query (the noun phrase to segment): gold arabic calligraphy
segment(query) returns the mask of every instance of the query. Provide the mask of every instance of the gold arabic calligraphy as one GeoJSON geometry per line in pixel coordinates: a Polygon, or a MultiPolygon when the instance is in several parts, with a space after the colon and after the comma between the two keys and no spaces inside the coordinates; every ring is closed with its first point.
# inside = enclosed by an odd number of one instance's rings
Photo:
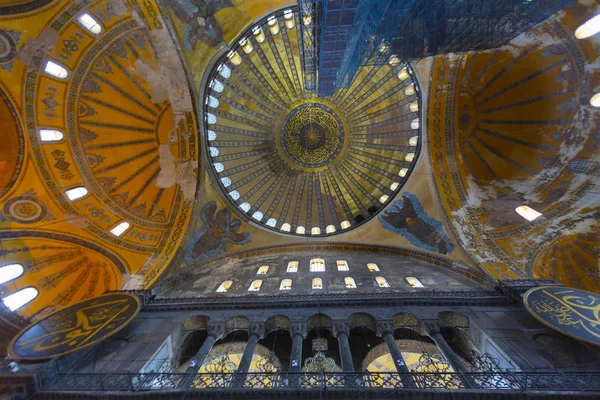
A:
{"type": "MultiPolygon", "coordinates": [[[[104,331],[112,329],[119,321],[126,320],[130,315],[129,310],[131,306],[126,299],[121,299],[104,303],[96,304],[91,305],[76,311],[74,316],[75,322],[73,325],[57,330],[50,330],[47,334],[35,337],[31,339],[20,342],[19,347],[23,350],[28,348],[36,352],[42,352],[49,349],[54,349],[63,346],[67,346],[67,348],[81,347],[99,337],[104,331]]],[[[52,322],[49,320],[48,328],[52,328],[52,322]]]]}

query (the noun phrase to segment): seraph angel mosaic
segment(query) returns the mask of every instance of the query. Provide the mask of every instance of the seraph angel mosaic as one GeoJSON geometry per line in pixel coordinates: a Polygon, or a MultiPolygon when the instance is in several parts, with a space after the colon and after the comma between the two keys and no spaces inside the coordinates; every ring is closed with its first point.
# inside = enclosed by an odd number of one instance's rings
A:
{"type": "Polygon", "coordinates": [[[186,254],[186,262],[190,263],[220,255],[225,251],[227,243],[239,245],[245,244],[250,242],[252,237],[250,232],[239,233],[242,222],[238,219],[232,219],[230,209],[224,208],[217,211],[217,205],[215,201],[211,201],[202,208],[200,217],[204,226],[193,234],[188,248],[186,254]]]}
{"type": "Polygon", "coordinates": [[[384,228],[404,236],[414,245],[425,250],[434,251],[443,254],[447,254],[453,251],[454,247],[445,232],[443,224],[430,216],[425,212],[418,198],[414,194],[404,193],[401,199],[395,201],[378,217],[384,228]]]}
{"type": "Polygon", "coordinates": [[[166,3],[175,15],[180,19],[184,26],[184,39],[185,47],[190,51],[194,50],[199,39],[200,40],[210,46],[216,47],[223,42],[222,36],[223,32],[221,27],[213,15],[222,8],[233,7],[231,0],[167,0],[166,3]]]}

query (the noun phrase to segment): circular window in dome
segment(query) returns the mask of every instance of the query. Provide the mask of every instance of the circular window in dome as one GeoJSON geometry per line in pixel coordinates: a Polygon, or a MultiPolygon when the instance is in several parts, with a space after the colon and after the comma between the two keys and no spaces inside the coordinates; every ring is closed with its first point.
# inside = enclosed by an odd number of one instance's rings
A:
{"type": "Polygon", "coordinates": [[[411,66],[390,53],[390,46],[377,46],[375,62],[358,68],[351,82],[331,96],[323,97],[305,87],[300,37],[302,25],[297,23],[299,16],[296,8],[292,7],[272,14],[259,21],[237,38],[232,46],[215,60],[204,90],[203,107],[203,144],[207,154],[212,181],[235,212],[249,222],[288,235],[319,237],[343,233],[372,219],[396,196],[410,176],[421,150],[421,93],[411,66]]]}

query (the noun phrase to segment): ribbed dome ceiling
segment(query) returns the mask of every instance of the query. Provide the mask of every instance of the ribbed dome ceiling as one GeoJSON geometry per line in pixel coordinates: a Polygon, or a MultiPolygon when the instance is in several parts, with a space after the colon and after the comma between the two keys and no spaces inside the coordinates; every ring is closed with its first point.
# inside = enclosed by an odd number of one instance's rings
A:
{"type": "Polygon", "coordinates": [[[408,178],[419,153],[421,140],[420,116],[421,102],[419,89],[410,67],[393,56],[381,66],[366,66],[360,69],[350,86],[327,98],[319,98],[312,92],[304,90],[299,43],[298,13],[293,9],[276,13],[260,21],[237,40],[235,45],[214,64],[205,93],[205,144],[216,184],[238,214],[265,227],[281,232],[302,235],[328,235],[338,233],[363,223],[376,214],[392,199],[408,178]]]}

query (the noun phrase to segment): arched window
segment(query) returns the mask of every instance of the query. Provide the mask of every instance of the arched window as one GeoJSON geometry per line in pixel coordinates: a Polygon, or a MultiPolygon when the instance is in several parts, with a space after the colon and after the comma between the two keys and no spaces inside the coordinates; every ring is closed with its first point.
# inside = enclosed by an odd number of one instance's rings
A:
{"type": "Polygon", "coordinates": [[[346,220],[341,223],[341,227],[342,229],[346,229],[350,228],[351,225],[349,221],[347,220],[346,220]]]}
{"type": "Polygon", "coordinates": [[[217,139],[217,135],[215,131],[211,130],[209,130],[208,129],[207,134],[208,141],[213,141],[217,139]]]}
{"type": "Polygon", "coordinates": [[[64,134],[60,131],[55,129],[40,129],[39,132],[40,136],[40,140],[43,142],[56,142],[60,141],[64,138],[64,134]]]}
{"type": "Polygon", "coordinates": [[[250,54],[253,50],[253,47],[251,43],[248,39],[244,38],[239,43],[239,44],[242,48],[246,54],[250,54]]]}
{"type": "Polygon", "coordinates": [[[356,284],[353,278],[351,277],[347,277],[344,279],[346,288],[356,288],[356,284]]]}
{"type": "Polygon", "coordinates": [[[255,211],[251,217],[258,221],[261,221],[264,216],[264,214],[260,211],[255,211]]]}
{"type": "Polygon", "coordinates": [[[231,186],[231,179],[225,176],[221,178],[221,182],[223,185],[223,187],[227,187],[231,186]]]}
{"type": "Polygon", "coordinates": [[[24,269],[22,265],[14,263],[16,264],[10,264],[0,267],[0,284],[3,284],[12,280],[16,279],[24,273],[24,269]]]}
{"type": "Polygon", "coordinates": [[[420,123],[419,119],[413,119],[410,125],[411,129],[415,130],[419,128],[420,127],[420,123]]]}
{"type": "Polygon", "coordinates": [[[269,218],[266,223],[267,226],[274,228],[276,226],[277,220],[278,219],[273,218],[269,218]]]}
{"type": "Polygon", "coordinates": [[[44,66],[44,71],[50,75],[55,77],[59,79],[65,79],[67,78],[69,74],[67,70],[63,67],[55,62],[49,60],[48,62],[47,60],[45,67],[44,66]]]}
{"type": "Polygon", "coordinates": [[[219,100],[213,96],[208,96],[206,102],[209,107],[214,108],[218,108],[220,104],[219,100]]]}
{"type": "Polygon", "coordinates": [[[283,279],[281,282],[279,290],[283,291],[287,291],[291,290],[292,284],[292,280],[290,279],[283,279]]]}
{"type": "Polygon", "coordinates": [[[390,186],[390,190],[394,191],[397,190],[400,184],[397,182],[393,182],[390,186]]]}
{"type": "Polygon", "coordinates": [[[416,288],[424,288],[424,286],[417,278],[413,277],[405,277],[406,281],[408,282],[411,287],[416,288]]]}
{"type": "Polygon", "coordinates": [[[405,88],[405,94],[408,96],[412,95],[416,93],[416,90],[414,84],[412,84],[405,88]]]}
{"type": "Polygon", "coordinates": [[[401,168],[398,174],[400,177],[404,177],[406,176],[408,172],[408,168],[401,168]]]}
{"type": "Polygon", "coordinates": [[[577,28],[574,34],[577,39],[585,39],[594,35],[600,31],[600,15],[596,15],[577,28]]]}
{"type": "Polygon", "coordinates": [[[215,79],[213,79],[210,83],[210,85],[209,86],[215,91],[219,93],[221,93],[224,89],[224,85],[219,81],[215,79]]]}
{"type": "Polygon", "coordinates": [[[269,27],[269,29],[272,35],[277,35],[279,32],[279,25],[276,17],[272,16],[270,16],[267,21],[267,23],[269,27]]]}
{"type": "Polygon", "coordinates": [[[408,153],[407,155],[406,153],[405,160],[407,162],[412,162],[414,160],[415,154],[416,153],[408,153]]]}
{"type": "Polygon", "coordinates": [[[296,261],[290,261],[288,264],[287,268],[287,272],[290,273],[296,273],[298,270],[298,262],[296,261]]]}
{"type": "Polygon", "coordinates": [[[320,235],[321,233],[321,231],[319,227],[313,227],[311,230],[311,235],[320,235]]]}
{"type": "Polygon", "coordinates": [[[368,262],[367,267],[370,272],[375,272],[379,271],[377,264],[373,263],[369,263],[368,262]]]}
{"type": "Polygon", "coordinates": [[[387,195],[383,195],[379,198],[379,202],[383,204],[384,203],[389,199],[389,196],[387,195]]]}
{"type": "Polygon", "coordinates": [[[403,68],[397,75],[399,80],[402,81],[403,81],[409,78],[410,75],[409,74],[408,70],[405,68],[403,68]]]}
{"type": "Polygon", "coordinates": [[[265,265],[258,268],[257,275],[263,275],[267,274],[268,270],[269,270],[269,266],[267,265],[265,265]]]}
{"type": "Polygon", "coordinates": [[[321,278],[313,278],[312,283],[312,289],[315,290],[323,289],[323,283],[321,278]]]}
{"type": "Polygon", "coordinates": [[[597,108],[600,108],[600,93],[595,93],[590,99],[590,105],[597,108]]]}
{"type": "Polygon", "coordinates": [[[230,78],[231,74],[231,70],[227,65],[223,64],[221,64],[218,68],[218,72],[222,77],[226,79],[230,78]]]}
{"type": "Polygon", "coordinates": [[[409,104],[409,108],[411,112],[416,112],[420,109],[419,108],[418,102],[413,102],[409,104]]]}
{"type": "Polygon", "coordinates": [[[253,27],[252,31],[256,41],[259,43],[260,43],[264,42],[265,38],[265,35],[261,27],[260,26],[256,26],[254,27],[253,27]]]}
{"type": "Polygon", "coordinates": [[[409,145],[412,146],[417,146],[418,142],[418,136],[414,136],[409,139],[409,145]]]}
{"type": "Polygon", "coordinates": [[[333,233],[337,230],[336,229],[334,225],[330,225],[326,227],[326,233],[333,233]]]}
{"type": "Polygon", "coordinates": [[[128,228],[129,230],[130,225],[128,222],[123,221],[110,230],[110,233],[116,236],[121,236],[128,228]]]}
{"type": "Polygon", "coordinates": [[[379,287],[390,287],[390,286],[387,280],[383,277],[379,277],[381,276],[375,278],[376,282],[377,283],[379,287]]]}
{"type": "Polygon", "coordinates": [[[216,172],[219,173],[224,171],[224,165],[221,163],[213,163],[213,167],[214,167],[216,172]]]}
{"type": "Polygon", "coordinates": [[[217,288],[216,292],[219,293],[224,293],[228,291],[231,286],[233,282],[230,280],[220,283],[222,284],[217,288]]]}
{"type": "Polygon", "coordinates": [[[232,51],[230,51],[227,56],[233,65],[239,65],[242,63],[242,59],[238,52],[232,51]]]}
{"type": "Polygon", "coordinates": [[[229,194],[232,199],[232,200],[237,201],[240,197],[240,193],[236,190],[232,190],[234,191],[229,192],[229,194]]]}
{"type": "Polygon", "coordinates": [[[324,272],[325,270],[325,262],[323,259],[317,258],[319,259],[311,259],[310,262],[310,272],[324,272]]]}
{"type": "Polygon", "coordinates": [[[248,212],[250,210],[251,206],[248,202],[245,202],[241,204],[240,207],[244,212],[248,212]]]}
{"type": "Polygon", "coordinates": [[[291,29],[294,28],[295,24],[294,18],[292,10],[288,9],[284,11],[284,13],[285,25],[287,29],[291,29]]]}
{"type": "Polygon", "coordinates": [[[535,210],[527,206],[520,206],[515,209],[515,211],[521,216],[529,221],[532,221],[536,219],[541,216],[542,216],[542,214],[535,210]]]}
{"type": "Polygon", "coordinates": [[[3,298],[2,300],[6,307],[10,309],[11,311],[15,311],[21,307],[29,303],[38,296],[39,292],[36,288],[31,287],[27,287],[16,292],[8,296],[3,298]]]}
{"type": "Polygon", "coordinates": [[[219,156],[219,151],[217,147],[209,147],[210,156],[215,157],[219,156]]]}
{"type": "Polygon", "coordinates": [[[207,113],[206,115],[207,119],[207,123],[212,125],[217,123],[217,119],[216,115],[215,115],[211,113],[207,113]]]}
{"type": "Polygon", "coordinates": [[[65,193],[68,199],[72,201],[79,199],[83,197],[88,194],[88,191],[86,187],[82,186],[78,186],[71,189],[66,190],[65,193]]]}
{"type": "Polygon", "coordinates": [[[349,267],[347,262],[344,260],[339,260],[336,262],[338,271],[349,271],[349,267]]]}
{"type": "Polygon", "coordinates": [[[284,223],[281,227],[281,231],[286,232],[290,232],[291,228],[291,225],[288,223],[284,223]]]}
{"type": "Polygon", "coordinates": [[[395,66],[400,63],[400,60],[397,55],[391,55],[388,62],[391,66],[395,66]]]}
{"type": "Polygon", "coordinates": [[[262,280],[254,280],[251,284],[249,288],[248,287],[248,291],[259,291],[262,284],[262,280]]]}
{"type": "Polygon", "coordinates": [[[89,31],[95,35],[99,34],[102,30],[102,28],[99,24],[91,15],[87,13],[82,13],[77,19],[77,21],[89,31]]]}
{"type": "Polygon", "coordinates": [[[296,229],[296,234],[305,234],[305,228],[302,226],[298,226],[296,229]]]}

